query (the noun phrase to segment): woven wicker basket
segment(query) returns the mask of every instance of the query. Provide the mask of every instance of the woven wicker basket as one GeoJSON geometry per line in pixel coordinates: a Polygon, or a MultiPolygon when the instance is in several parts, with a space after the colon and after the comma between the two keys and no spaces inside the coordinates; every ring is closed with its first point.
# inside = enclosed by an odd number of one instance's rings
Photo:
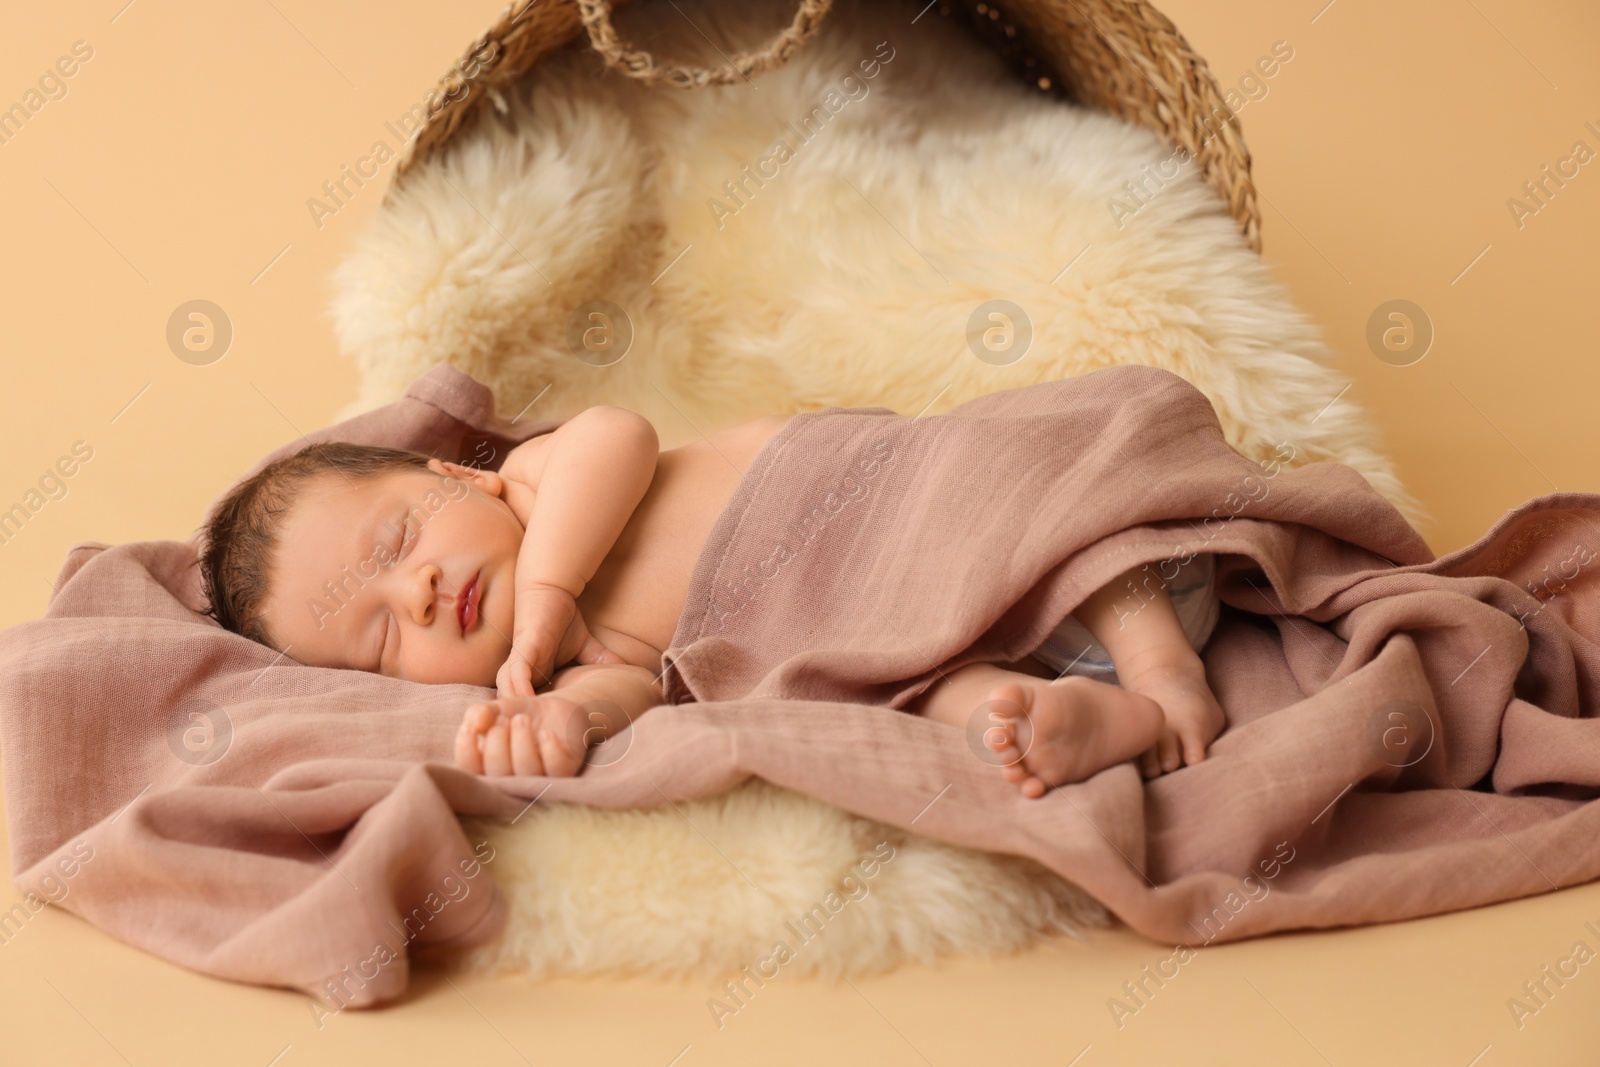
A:
{"type": "MultiPolygon", "coordinates": [[[[1220,193],[1250,246],[1260,252],[1260,224],[1249,155],[1236,117],[1226,105],[1213,75],[1169,19],[1143,0],[1005,0],[1003,9],[990,0],[933,0],[925,14],[955,19],[1000,54],[1032,85],[1086,106],[1104,110],[1152,130],[1199,161],[1204,178],[1220,193]]],[[[732,82],[781,65],[824,18],[832,0],[802,0],[793,23],[762,49],[729,57],[730,66],[705,69],[667,64],[624,43],[612,27],[608,0],[518,0],[475,42],[427,98],[427,118],[401,155],[391,189],[403,182],[407,171],[439,151],[502,88],[516,81],[542,57],[586,31],[594,47],[614,70],[642,81],[685,89],[732,82]]]]}

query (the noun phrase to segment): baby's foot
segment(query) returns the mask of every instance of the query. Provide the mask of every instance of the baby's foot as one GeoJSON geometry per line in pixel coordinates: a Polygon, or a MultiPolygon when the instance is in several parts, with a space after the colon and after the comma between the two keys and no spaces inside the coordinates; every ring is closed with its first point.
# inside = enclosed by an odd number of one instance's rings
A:
{"type": "Polygon", "coordinates": [[[455,741],[456,764],[473,774],[567,776],[576,775],[583,765],[589,745],[605,735],[595,736],[582,705],[551,693],[539,696],[502,698],[470,706],[463,717],[455,741]]]}
{"type": "Polygon", "coordinates": [[[1141,772],[1147,778],[1174,771],[1185,765],[1193,765],[1205,759],[1207,748],[1226,725],[1226,716],[1208,684],[1202,667],[1196,666],[1192,669],[1151,673],[1126,681],[1127,688],[1155,700],[1163,710],[1165,725],[1160,737],[1140,758],[1141,772]]]}
{"type": "Polygon", "coordinates": [[[1025,797],[1038,798],[1051,786],[1080,781],[1108,767],[1138,755],[1158,740],[1164,723],[1161,707],[1152,699],[1087,677],[1069,676],[1053,682],[1005,682],[995,687],[988,695],[991,717],[997,717],[1005,727],[985,735],[987,743],[1005,763],[1004,774],[1008,780],[1019,784],[1025,797]]]}

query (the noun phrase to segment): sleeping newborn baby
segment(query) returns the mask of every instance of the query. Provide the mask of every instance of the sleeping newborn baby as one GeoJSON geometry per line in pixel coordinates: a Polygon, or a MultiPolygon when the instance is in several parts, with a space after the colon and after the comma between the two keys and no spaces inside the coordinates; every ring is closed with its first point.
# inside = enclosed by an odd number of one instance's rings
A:
{"type": "MultiPolygon", "coordinates": [[[[419,682],[496,686],[498,698],[469,706],[457,733],[455,759],[472,773],[565,776],[580,771],[588,748],[663,701],[659,674],[703,546],[752,460],[789,417],[776,415],[735,426],[663,452],[651,423],[627,409],[597,405],[513,449],[496,473],[399,450],[344,444],[314,445],[270,465],[229,492],[207,522],[201,568],[211,613],[222,625],[309,665],[364,670],[419,682]]],[[[1028,798],[1136,756],[1147,777],[1199,761],[1225,721],[1197,654],[1217,616],[1208,570],[1186,585],[1147,566],[1119,575],[1080,606],[1036,653],[1013,669],[977,662],[949,673],[903,709],[962,729],[977,718],[997,762],[1028,798]],[[1200,609],[1180,618],[1167,584],[1200,609]]],[[[1184,563],[1190,578],[1208,556],[1184,563]]]]}

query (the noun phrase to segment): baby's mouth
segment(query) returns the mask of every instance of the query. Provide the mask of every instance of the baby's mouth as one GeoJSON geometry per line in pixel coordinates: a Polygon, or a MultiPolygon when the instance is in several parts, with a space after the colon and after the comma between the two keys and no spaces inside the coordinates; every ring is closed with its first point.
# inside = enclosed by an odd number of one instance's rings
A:
{"type": "Polygon", "coordinates": [[[479,613],[478,608],[481,572],[479,572],[463,587],[457,599],[456,608],[458,620],[463,637],[467,634],[478,619],[479,613]]]}

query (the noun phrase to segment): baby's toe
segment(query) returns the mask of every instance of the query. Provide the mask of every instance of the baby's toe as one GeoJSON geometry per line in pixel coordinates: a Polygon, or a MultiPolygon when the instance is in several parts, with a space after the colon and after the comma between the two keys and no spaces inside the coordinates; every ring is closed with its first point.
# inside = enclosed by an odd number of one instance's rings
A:
{"type": "Polygon", "coordinates": [[[1016,743],[1012,727],[1005,728],[996,727],[987,732],[984,739],[987,746],[992,754],[987,761],[1004,768],[1009,773],[1013,768],[1021,769],[1023,752],[1016,743]]]}
{"type": "Polygon", "coordinates": [[[1032,702],[1030,691],[1020,683],[1006,682],[995,687],[989,694],[986,702],[991,708],[990,714],[1012,722],[1026,719],[1032,702]]]}

